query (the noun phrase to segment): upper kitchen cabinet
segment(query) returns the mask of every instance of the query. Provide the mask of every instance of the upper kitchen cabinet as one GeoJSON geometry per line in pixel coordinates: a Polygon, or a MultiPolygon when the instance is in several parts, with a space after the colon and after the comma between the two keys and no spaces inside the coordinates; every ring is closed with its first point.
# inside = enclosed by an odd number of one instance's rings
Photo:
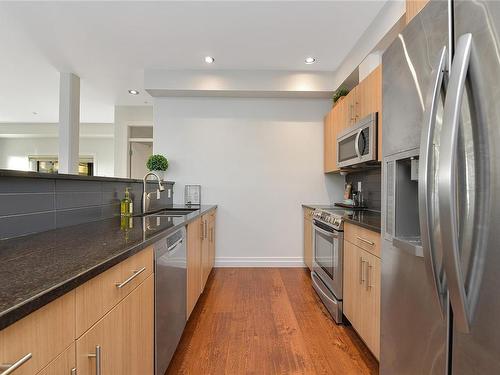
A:
{"type": "Polygon", "coordinates": [[[406,24],[408,24],[424,7],[429,1],[430,0],[406,0],[406,24]]]}
{"type": "Polygon", "coordinates": [[[382,136],[382,66],[379,65],[364,79],[355,87],[350,91],[348,95],[340,99],[325,117],[324,122],[324,173],[337,172],[341,170],[337,165],[337,137],[339,133],[348,128],[355,125],[358,121],[372,113],[377,112],[378,116],[377,136],[378,140],[377,151],[379,162],[382,156],[382,148],[381,144],[382,136]]]}
{"type": "Polygon", "coordinates": [[[324,169],[325,173],[334,172],[338,170],[336,163],[336,136],[334,120],[335,114],[335,106],[327,113],[324,119],[324,169]]]}
{"type": "Polygon", "coordinates": [[[378,112],[378,125],[377,136],[378,144],[377,146],[378,160],[381,161],[382,133],[382,67],[380,65],[372,71],[366,78],[361,81],[357,87],[357,96],[359,103],[357,110],[357,121],[375,112],[378,112]]]}

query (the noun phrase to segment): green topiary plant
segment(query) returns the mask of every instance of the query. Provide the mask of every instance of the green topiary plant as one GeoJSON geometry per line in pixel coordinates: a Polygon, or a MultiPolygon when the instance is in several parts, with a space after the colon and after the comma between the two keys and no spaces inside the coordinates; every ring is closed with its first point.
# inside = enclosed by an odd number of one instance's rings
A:
{"type": "Polygon", "coordinates": [[[340,86],[335,92],[333,96],[333,102],[336,103],[341,97],[346,96],[349,92],[349,90],[344,86],[340,86]]]}
{"type": "Polygon", "coordinates": [[[147,168],[151,171],[166,171],[168,168],[169,164],[167,159],[165,156],[158,154],[154,155],[151,155],[148,160],[146,164],[147,168]]]}

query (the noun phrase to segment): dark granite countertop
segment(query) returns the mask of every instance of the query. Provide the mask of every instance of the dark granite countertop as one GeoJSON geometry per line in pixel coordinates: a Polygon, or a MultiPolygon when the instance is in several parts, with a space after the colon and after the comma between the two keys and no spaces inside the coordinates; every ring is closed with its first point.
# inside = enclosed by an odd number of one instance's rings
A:
{"type": "MultiPolygon", "coordinates": [[[[0,177],[17,177],[28,178],[51,179],[78,180],[89,181],[121,182],[129,183],[132,182],[139,183],[143,183],[143,179],[136,179],[116,177],[112,177],[90,176],[71,174],[49,173],[44,173],[29,171],[12,170],[4,169],[0,169],[0,177]]],[[[157,183],[157,180],[148,180],[148,183],[157,183]]],[[[165,184],[174,184],[174,182],[165,180],[165,184]]]]}
{"type": "Polygon", "coordinates": [[[332,205],[316,205],[304,204],[301,206],[313,209],[319,208],[320,209],[334,209],[339,211],[340,214],[343,210],[343,217],[346,222],[354,224],[379,233],[381,232],[381,214],[379,211],[365,210],[355,210],[343,209],[339,207],[332,205]]]}
{"type": "MultiPolygon", "coordinates": [[[[122,227],[120,217],[71,226],[22,237],[0,241],[0,329],[4,328],[59,297],[181,227],[205,213],[217,207],[213,205],[203,205],[195,211],[186,215],[174,217],[159,216],[151,217],[134,217],[122,227]]],[[[172,205],[168,209],[186,209],[185,205],[172,205]]]]}

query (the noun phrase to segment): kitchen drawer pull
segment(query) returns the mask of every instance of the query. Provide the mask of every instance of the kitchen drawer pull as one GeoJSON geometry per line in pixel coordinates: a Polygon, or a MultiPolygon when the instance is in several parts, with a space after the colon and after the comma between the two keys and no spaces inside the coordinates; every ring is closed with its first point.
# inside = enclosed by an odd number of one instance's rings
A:
{"type": "Polygon", "coordinates": [[[372,246],[376,245],[375,244],[375,242],[371,241],[361,237],[357,236],[356,238],[361,241],[366,243],[372,246]]]}
{"type": "Polygon", "coordinates": [[[373,267],[372,265],[368,263],[367,270],[367,284],[366,286],[368,291],[373,285],[371,283],[371,272],[373,267]]]}
{"type": "Polygon", "coordinates": [[[121,289],[122,288],[140,274],[146,270],[146,267],[144,267],[139,270],[135,270],[131,276],[121,283],[118,283],[118,282],[115,284],[117,288],[121,289]]]}
{"type": "Polygon", "coordinates": [[[4,370],[4,371],[0,373],[0,375],[7,375],[11,374],[20,367],[32,358],[32,353],[29,353],[14,363],[12,364],[1,364],[0,366],[0,370],[4,370]]]}
{"type": "Polygon", "coordinates": [[[360,259],[360,273],[359,271],[360,279],[360,284],[364,284],[362,283],[366,280],[363,279],[363,265],[366,261],[363,260],[361,256],[359,259],[360,259]]]}
{"type": "Polygon", "coordinates": [[[99,345],[98,344],[95,348],[95,353],[89,354],[86,356],[89,358],[95,358],[95,363],[96,369],[95,374],[97,375],[101,375],[101,346],[99,345]]]}

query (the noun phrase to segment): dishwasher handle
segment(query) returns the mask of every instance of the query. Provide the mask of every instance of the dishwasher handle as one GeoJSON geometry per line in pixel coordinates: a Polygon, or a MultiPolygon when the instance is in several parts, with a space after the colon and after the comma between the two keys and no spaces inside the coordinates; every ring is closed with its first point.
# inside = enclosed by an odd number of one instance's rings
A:
{"type": "Polygon", "coordinates": [[[167,248],[167,252],[170,253],[172,253],[176,247],[177,248],[180,244],[182,244],[184,240],[184,238],[181,238],[178,240],[173,244],[167,248]]]}

